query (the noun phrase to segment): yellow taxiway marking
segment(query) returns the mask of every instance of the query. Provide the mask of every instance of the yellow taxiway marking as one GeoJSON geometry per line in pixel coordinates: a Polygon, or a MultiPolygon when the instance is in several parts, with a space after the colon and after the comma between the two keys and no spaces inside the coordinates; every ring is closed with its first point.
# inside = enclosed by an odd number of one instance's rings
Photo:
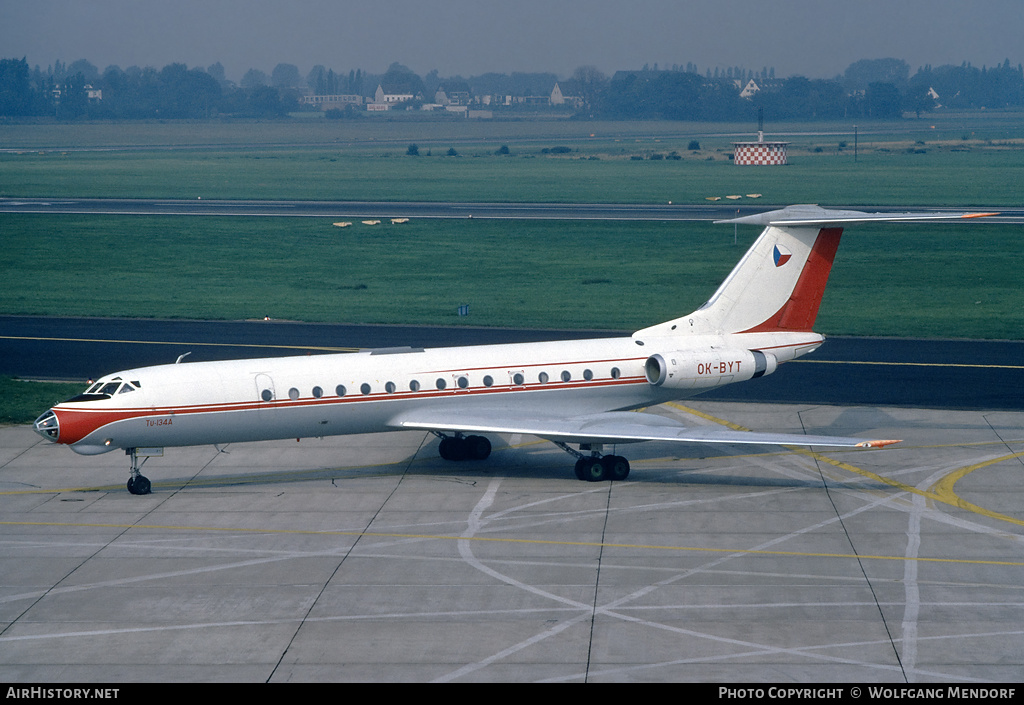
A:
{"type": "MultiPolygon", "coordinates": [[[[963,509],[984,516],[1024,527],[1023,520],[986,509],[962,499],[953,490],[955,482],[977,469],[1015,459],[1024,457],[1024,452],[1013,453],[984,461],[951,471],[927,490],[923,490],[832,458],[806,448],[797,446],[785,446],[794,452],[888,485],[900,490],[922,496],[931,500],[963,509]]],[[[746,431],[750,429],[689,407],[669,401],[667,405],[702,418],[728,427],[734,430],[746,431]]]]}
{"type": "Polygon", "coordinates": [[[991,459],[958,469],[950,473],[934,484],[929,491],[941,500],[972,512],[1022,525],[1024,522],[985,509],[967,501],[955,494],[953,490],[955,483],[967,475],[976,470],[1011,459],[1024,457],[1024,452],[991,459]]]}
{"type": "Polygon", "coordinates": [[[283,534],[426,540],[486,542],[526,545],[551,545],[581,547],[634,549],[683,552],[819,558],[830,558],[859,560],[908,561],[923,563],[939,563],[1014,566],[1024,567],[1024,561],[1007,561],[976,559],[897,556],[893,555],[870,555],[846,553],[787,551],[716,547],[705,547],[575,541],[474,536],[470,537],[440,534],[428,534],[299,529],[287,529],[145,524],[65,522],[0,521],[0,526],[42,527],[57,528],[88,528],[101,529],[212,532],[262,534],[283,534]]]}
{"type": "Polygon", "coordinates": [[[953,490],[954,483],[973,470],[1014,459],[1024,457],[1024,452],[1006,455],[952,471],[936,483],[928,490],[923,490],[851,465],[847,463],[829,458],[819,453],[802,448],[792,448],[796,452],[888,485],[903,491],[919,495],[934,501],[953,506],[984,516],[1024,527],[1024,520],[1019,519],[983,508],[959,497],[953,490]]]}
{"type": "Polygon", "coordinates": [[[25,340],[44,341],[119,344],[165,345],[186,346],[229,347],[271,349],[310,350],[333,352],[357,352],[361,348],[349,347],[307,346],[235,343],[222,343],[174,341],[132,340],[73,338],[32,336],[0,336],[0,339],[9,340],[25,340]]]}

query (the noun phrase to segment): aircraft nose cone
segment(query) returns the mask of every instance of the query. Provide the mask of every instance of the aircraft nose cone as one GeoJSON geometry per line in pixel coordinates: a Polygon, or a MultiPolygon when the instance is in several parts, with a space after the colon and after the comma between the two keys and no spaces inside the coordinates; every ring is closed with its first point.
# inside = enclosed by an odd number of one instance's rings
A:
{"type": "Polygon", "coordinates": [[[33,427],[34,431],[50,442],[56,442],[59,437],[59,422],[57,416],[51,408],[35,420],[33,427]]]}

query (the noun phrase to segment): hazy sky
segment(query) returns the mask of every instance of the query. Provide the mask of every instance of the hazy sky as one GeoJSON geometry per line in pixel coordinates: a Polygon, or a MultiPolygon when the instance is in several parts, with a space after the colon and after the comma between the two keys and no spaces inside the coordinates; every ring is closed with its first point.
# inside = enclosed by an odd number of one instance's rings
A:
{"type": "Polygon", "coordinates": [[[403,63],[422,75],[435,68],[443,75],[550,71],[564,77],[581,65],[594,65],[606,73],[656,64],[662,67],[693,62],[702,70],[715,67],[776,68],[776,76],[834,77],[857,59],[894,57],[906,60],[914,72],[920,65],[970,62],[976,66],[1024,62],[1024,0],[644,0],[162,0],[0,0],[0,58],[27,58],[30,66],[86,59],[102,70],[109,65],[162,67],[173,62],[202,67],[221,61],[230,79],[239,80],[249,67],[269,73],[278,62],[296,64],[304,76],[316,63],[344,72],[357,68],[382,73],[392,61],[403,63]]]}

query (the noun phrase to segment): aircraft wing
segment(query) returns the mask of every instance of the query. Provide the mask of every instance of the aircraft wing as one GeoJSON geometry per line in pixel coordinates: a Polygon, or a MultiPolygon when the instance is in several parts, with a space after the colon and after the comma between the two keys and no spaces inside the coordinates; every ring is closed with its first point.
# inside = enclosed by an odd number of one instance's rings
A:
{"type": "Polygon", "coordinates": [[[397,428],[433,431],[444,433],[493,433],[533,435],[554,442],[570,443],[613,444],[649,441],[850,447],[872,448],[887,445],[900,441],[845,437],[739,431],[715,426],[687,426],[671,419],[651,414],[635,412],[609,412],[568,417],[560,417],[493,410],[456,411],[440,410],[422,410],[404,413],[391,422],[397,428]]]}

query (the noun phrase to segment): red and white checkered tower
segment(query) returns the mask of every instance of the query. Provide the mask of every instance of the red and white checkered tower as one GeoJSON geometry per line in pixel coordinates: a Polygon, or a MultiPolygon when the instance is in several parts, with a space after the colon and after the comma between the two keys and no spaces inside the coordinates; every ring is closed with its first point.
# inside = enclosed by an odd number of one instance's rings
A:
{"type": "Polygon", "coordinates": [[[788,142],[765,142],[763,130],[763,109],[759,109],[758,142],[734,142],[734,161],[736,165],[784,165],[788,163],[787,156],[788,142]]]}

